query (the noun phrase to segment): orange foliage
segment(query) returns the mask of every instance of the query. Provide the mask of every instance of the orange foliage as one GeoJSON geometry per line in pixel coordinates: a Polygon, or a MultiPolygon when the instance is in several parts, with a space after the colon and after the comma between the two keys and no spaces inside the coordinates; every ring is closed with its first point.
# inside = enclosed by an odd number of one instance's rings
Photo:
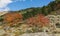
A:
{"type": "Polygon", "coordinates": [[[36,22],[33,21],[36,21],[34,17],[31,17],[27,19],[27,23],[32,24],[36,22]]]}
{"type": "Polygon", "coordinates": [[[38,21],[42,23],[42,24],[40,25],[45,26],[49,24],[49,19],[45,17],[45,16],[41,14],[42,15],[38,15],[37,20],[38,21]]]}
{"type": "Polygon", "coordinates": [[[4,15],[4,21],[7,22],[14,22],[14,20],[18,19],[22,19],[22,15],[18,13],[8,13],[4,15]]]}
{"type": "Polygon", "coordinates": [[[44,16],[45,15],[39,14],[38,13],[37,18],[32,17],[27,20],[28,25],[29,24],[30,24],[34,25],[32,24],[37,25],[45,26],[49,24],[49,19],[44,16]],[[39,23],[39,24],[38,25],[38,23],[39,23]]]}

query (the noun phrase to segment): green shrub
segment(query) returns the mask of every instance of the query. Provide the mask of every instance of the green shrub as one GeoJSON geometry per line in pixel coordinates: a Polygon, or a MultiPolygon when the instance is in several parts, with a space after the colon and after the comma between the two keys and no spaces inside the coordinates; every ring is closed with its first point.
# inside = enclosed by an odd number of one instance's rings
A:
{"type": "Polygon", "coordinates": [[[2,19],[4,18],[0,17],[0,22],[4,20],[2,19]]]}

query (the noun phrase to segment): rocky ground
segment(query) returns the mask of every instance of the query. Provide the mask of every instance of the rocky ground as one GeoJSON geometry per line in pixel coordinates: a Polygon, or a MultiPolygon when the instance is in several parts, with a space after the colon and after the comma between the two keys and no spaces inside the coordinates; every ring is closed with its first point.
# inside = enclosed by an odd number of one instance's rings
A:
{"type": "Polygon", "coordinates": [[[53,34],[48,34],[45,32],[41,32],[37,33],[33,33],[27,34],[29,33],[21,35],[22,36],[57,36],[53,34]]]}
{"type": "MultiPolygon", "coordinates": [[[[2,26],[0,26],[0,36],[60,36],[60,34],[56,34],[44,32],[36,32],[36,30],[34,31],[33,32],[32,28],[30,28],[28,29],[32,31],[28,31],[27,28],[29,27],[25,27],[28,25],[23,25],[19,27],[15,27],[7,28],[7,26],[5,30],[4,28],[6,27],[2,28],[2,26]]],[[[37,28],[37,30],[38,30],[38,29],[37,28]]]]}

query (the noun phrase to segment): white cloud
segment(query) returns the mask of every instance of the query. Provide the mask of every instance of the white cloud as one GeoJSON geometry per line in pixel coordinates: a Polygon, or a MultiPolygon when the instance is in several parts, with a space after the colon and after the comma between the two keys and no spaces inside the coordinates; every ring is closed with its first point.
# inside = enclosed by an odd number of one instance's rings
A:
{"type": "Polygon", "coordinates": [[[15,1],[27,1],[25,0],[12,0],[15,1]]]}
{"type": "MultiPolygon", "coordinates": [[[[20,1],[20,2],[24,1],[23,2],[28,1],[26,0],[14,0],[14,2],[20,1]]],[[[33,1],[31,0],[29,0],[29,1],[33,1]]]]}
{"type": "Polygon", "coordinates": [[[8,7],[3,10],[4,11],[9,11],[10,9],[8,7]]]}
{"type": "Polygon", "coordinates": [[[6,7],[9,3],[12,3],[12,0],[0,0],[0,8],[6,7]]]}
{"type": "Polygon", "coordinates": [[[3,9],[0,9],[1,12],[5,11],[9,11],[10,9],[7,7],[3,9]]]}
{"type": "Polygon", "coordinates": [[[7,5],[13,2],[12,0],[0,0],[0,11],[8,11],[10,9],[6,7],[8,6],[7,5]],[[4,8],[4,9],[3,10],[3,8],[4,8]]]}

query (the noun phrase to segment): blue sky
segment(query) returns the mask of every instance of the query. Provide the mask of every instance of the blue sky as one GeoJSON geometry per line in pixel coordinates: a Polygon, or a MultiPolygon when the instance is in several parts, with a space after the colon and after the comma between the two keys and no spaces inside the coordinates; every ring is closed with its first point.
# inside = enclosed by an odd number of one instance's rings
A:
{"type": "MultiPolygon", "coordinates": [[[[41,7],[45,5],[46,5],[52,1],[54,0],[9,0],[11,3],[7,4],[4,8],[8,8],[10,10],[14,11],[24,9],[32,7],[41,7]]],[[[6,1],[8,0],[6,0],[4,0],[6,1]]],[[[1,10],[1,6],[0,8],[1,10]]]]}

